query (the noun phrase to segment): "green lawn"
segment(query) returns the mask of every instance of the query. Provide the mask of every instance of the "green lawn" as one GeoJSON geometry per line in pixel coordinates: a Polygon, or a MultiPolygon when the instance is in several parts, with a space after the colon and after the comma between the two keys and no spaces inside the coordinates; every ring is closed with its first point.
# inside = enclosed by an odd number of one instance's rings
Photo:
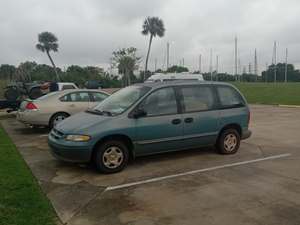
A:
{"type": "Polygon", "coordinates": [[[52,225],[56,224],[56,217],[53,209],[48,200],[42,192],[31,172],[18,152],[16,148],[0,125],[0,225],[52,225]]]}
{"type": "Polygon", "coordinates": [[[233,82],[234,85],[243,93],[249,103],[268,104],[273,104],[294,105],[300,105],[300,83],[276,83],[278,84],[270,83],[245,83],[233,82]]]}

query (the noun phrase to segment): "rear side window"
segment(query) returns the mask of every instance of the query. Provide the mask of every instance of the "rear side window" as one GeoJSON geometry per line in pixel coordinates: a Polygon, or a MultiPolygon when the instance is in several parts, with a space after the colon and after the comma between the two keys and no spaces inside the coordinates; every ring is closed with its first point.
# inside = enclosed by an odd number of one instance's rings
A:
{"type": "Polygon", "coordinates": [[[177,104],[175,94],[175,92],[173,88],[163,88],[158,90],[157,90],[152,93],[146,98],[142,104],[142,108],[144,109],[147,114],[147,116],[154,116],[172,114],[176,114],[177,112],[177,104]]]}
{"type": "Polygon", "coordinates": [[[181,88],[183,99],[184,111],[187,112],[192,112],[209,110],[214,108],[214,96],[213,92],[211,88],[207,86],[191,86],[189,87],[185,87],[181,88]]]}
{"type": "Polygon", "coordinates": [[[228,86],[221,86],[217,87],[217,90],[220,101],[221,106],[226,108],[237,107],[241,107],[245,106],[245,103],[243,99],[239,93],[233,88],[228,86]]]}

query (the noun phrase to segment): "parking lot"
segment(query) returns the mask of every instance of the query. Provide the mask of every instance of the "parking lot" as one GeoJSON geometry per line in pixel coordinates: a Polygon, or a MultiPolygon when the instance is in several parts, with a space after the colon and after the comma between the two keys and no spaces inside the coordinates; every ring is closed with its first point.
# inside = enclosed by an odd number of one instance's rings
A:
{"type": "Polygon", "coordinates": [[[300,126],[300,108],[293,108],[252,105],[251,110],[251,118],[250,129],[254,132],[252,137],[242,142],[239,152],[234,155],[220,155],[215,153],[214,149],[207,148],[171,153],[136,159],[125,170],[120,173],[109,175],[100,174],[88,166],[63,163],[56,160],[50,155],[47,143],[47,129],[31,129],[11,118],[1,121],[3,126],[16,145],[44,191],[52,203],[62,223],[75,225],[114,224],[139,224],[143,225],[162,224],[176,224],[180,225],[191,224],[224,224],[281,224],[300,224],[300,126]]]}

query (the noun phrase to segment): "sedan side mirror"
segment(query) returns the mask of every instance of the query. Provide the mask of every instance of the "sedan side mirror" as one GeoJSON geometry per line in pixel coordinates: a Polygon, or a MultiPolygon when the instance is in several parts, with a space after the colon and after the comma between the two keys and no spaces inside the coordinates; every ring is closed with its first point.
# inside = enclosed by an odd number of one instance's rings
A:
{"type": "Polygon", "coordinates": [[[142,117],[143,117],[147,115],[147,112],[143,109],[139,109],[139,108],[135,110],[132,115],[134,116],[132,117],[136,119],[142,117]]]}

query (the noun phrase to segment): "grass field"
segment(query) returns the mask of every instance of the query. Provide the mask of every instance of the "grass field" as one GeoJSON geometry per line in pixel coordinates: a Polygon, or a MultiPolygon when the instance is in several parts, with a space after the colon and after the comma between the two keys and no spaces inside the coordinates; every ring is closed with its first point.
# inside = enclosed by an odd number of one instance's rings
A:
{"type": "Polygon", "coordinates": [[[300,105],[300,83],[276,83],[278,84],[270,83],[243,83],[235,82],[231,84],[233,84],[243,93],[249,103],[256,104],[272,104],[293,105],[300,105]]]}
{"type": "Polygon", "coordinates": [[[48,200],[42,192],[39,186],[14,145],[0,126],[0,225],[55,225],[55,214],[53,209],[48,200]]]}

